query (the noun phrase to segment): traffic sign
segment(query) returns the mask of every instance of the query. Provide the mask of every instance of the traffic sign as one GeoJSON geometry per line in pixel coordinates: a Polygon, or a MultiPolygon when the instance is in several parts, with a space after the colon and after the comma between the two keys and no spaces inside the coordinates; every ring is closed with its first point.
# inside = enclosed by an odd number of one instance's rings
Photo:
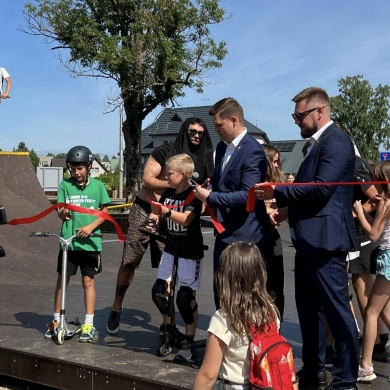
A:
{"type": "Polygon", "coordinates": [[[380,160],[381,162],[387,160],[389,160],[390,158],[390,151],[386,151],[388,152],[380,152],[380,160]]]}

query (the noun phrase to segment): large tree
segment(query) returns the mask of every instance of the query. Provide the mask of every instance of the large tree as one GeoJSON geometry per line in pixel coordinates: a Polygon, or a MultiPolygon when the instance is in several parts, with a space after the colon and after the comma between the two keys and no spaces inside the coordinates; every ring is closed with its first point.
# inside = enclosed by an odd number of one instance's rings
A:
{"type": "Polygon", "coordinates": [[[366,79],[365,81],[362,75],[357,76],[342,78],[338,81],[339,90],[340,94],[331,98],[331,104],[332,118],[338,123],[346,128],[359,146],[364,157],[377,161],[379,156],[379,145],[383,145],[388,151],[390,147],[390,118],[389,114],[390,104],[390,86],[380,84],[374,89],[366,79]]]}
{"type": "Polygon", "coordinates": [[[70,56],[66,59],[59,55],[60,61],[72,75],[110,78],[116,81],[119,88],[119,97],[110,101],[113,107],[123,104],[126,119],[123,126],[125,145],[124,157],[127,164],[127,187],[133,197],[140,165],[140,139],[143,119],[159,105],[166,106],[175,102],[175,98],[185,96],[184,90],[186,86],[201,93],[211,70],[221,67],[221,62],[227,53],[225,42],[217,42],[211,37],[209,26],[222,22],[225,18],[225,10],[219,7],[219,0],[36,0],[35,4],[26,4],[24,10],[27,27],[24,31],[30,34],[46,37],[45,42],[53,45],[52,49],[67,49],[70,56]]]}

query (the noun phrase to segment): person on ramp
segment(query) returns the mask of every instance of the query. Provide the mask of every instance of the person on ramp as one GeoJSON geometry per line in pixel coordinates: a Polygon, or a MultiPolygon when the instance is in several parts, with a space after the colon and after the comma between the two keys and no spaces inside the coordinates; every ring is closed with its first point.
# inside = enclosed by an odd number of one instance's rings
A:
{"type": "Polygon", "coordinates": [[[197,361],[198,356],[194,340],[198,317],[198,306],[196,300],[196,292],[200,287],[202,268],[202,260],[204,256],[203,245],[203,238],[200,225],[200,217],[202,209],[202,202],[195,198],[187,204],[180,206],[189,196],[193,196],[193,188],[189,182],[194,171],[194,164],[190,156],[186,154],[179,154],[168,159],[166,163],[166,169],[169,188],[162,195],[160,199],[161,206],[152,205],[152,213],[149,218],[157,224],[161,218],[165,218],[167,222],[167,231],[165,241],[165,247],[158,270],[157,279],[152,289],[152,298],[163,317],[163,322],[168,312],[167,300],[160,296],[169,293],[171,286],[172,271],[175,255],[179,257],[176,284],[179,288],[176,299],[176,304],[185,324],[185,338],[182,343],[182,348],[175,357],[175,361],[197,361]],[[170,209],[166,206],[176,206],[170,209]]]}
{"type": "MultiPolygon", "coordinates": [[[[61,237],[67,239],[76,234],[79,235],[71,243],[68,250],[67,267],[67,287],[71,276],[76,274],[78,267],[80,267],[84,292],[85,312],[85,320],[79,331],[81,343],[92,342],[95,338],[96,329],[93,324],[96,297],[94,276],[102,272],[101,254],[102,246],[100,237],[87,237],[92,233],[100,234],[100,225],[104,222],[103,218],[71,211],[61,206],[58,210],[58,217],[62,220],[61,237]]],[[[107,206],[110,202],[105,186],[101,181],[88,177],[92,165],[93,157],[91,150],[84,146],[74,146],[67,154],[66,162],[71,174],[71,178],[63,180],[60,184],[58,192],[58,202],[71,204],[95,210],[108,211],[107,206]]],[[[44,336],[45,339],[56,339],[60,319],[61,293],[62,250],[60,250],[58,257],[57,271],[58,275],[55,291],[54,302],[54,319],[48,324],[48,328],[44,336]]]]}
{"type": "Polygon", "coordinates": [[[11,78],[9,74],[5,68],[1,67],[0,68],[0,82],[1,80],[0,89],[0,101],[1,103],[1,99],[5,99],[8,97],[11,90],[12,84],[11,78]],[[6,82],[6,89],[3,94],[3,92],[2,89],[4,81],[6,82]]]}

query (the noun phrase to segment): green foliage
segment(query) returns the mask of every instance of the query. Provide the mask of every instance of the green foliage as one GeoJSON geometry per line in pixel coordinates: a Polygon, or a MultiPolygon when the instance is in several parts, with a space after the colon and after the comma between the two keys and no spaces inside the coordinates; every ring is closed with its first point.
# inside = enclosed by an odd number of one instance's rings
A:
{"type": "Polygon", "coordinates": [[[66,159],[67,155],[67,153],[59,153],[57,154],[53,157],[60,159],[66,159]]]}
{"type": "Polygon", "coordinates": [[[114,154],[111,159],[113,159],[111,160],[117,159],[117,158],[114,154]]]}
{"type": "Polygon", "coordinates": [[[362,75],[359,75],[338,80],[339,91],[339,95],[331,98],[331,104],[332,118],[339,124],[346,128],[359,146],[363,156],[374,161],[378,161],[379,157],[379,148],[382,143],[388,151],[390,147],[390,119],[389,114],[390,104],[389,100],[390,96],[390,86],[380,84],[374,89],[367,80],[364,80],[362,75]]]}
{"type": "Polygon", "coordinates": [[[27,147],[23,141],[19,143],[17,148],[13,148],[13,151],[20,152],[29,152],[28,148],[27,147]]]}
{"type": "Polygon", "coordinates": [[[38,156],[34,150],[32,148],[31,151],[29,151],[30,158],[35,170],[36,172],[36,170],[39,165],[39,160],[40,160],[38,156]]]}
{"type": "Polygon", "coordinates": [[[106,173],[100,175],[96,178],[103,182],[107,190],[114,190],[119,188],[119,168],[120,167],[116,168],[114,172],[106,173]]]}
{"type": "Polygon", "coordinates": [[[23,141],[19,143],[17,148],[13,148],[13,151],[16,152],[28,152],[33,166],[35,170],[35,171],[39,164],[39,158],[35,151],[32,149],[30,152],[29,150],[25,143],[23,141]]]}
{"type": "Polygon", "coordinates": [[[123,128],[128,189],[134,194],[139,168],[139,155],[142,120],[159,105],[166,106],[173,103],[177,98],[185,96],[184,89],[188,87],[202,93],[207,78],[214,69],[221,67],[221,62],[227,54],[226,42],[216,42],[211,36],[209,26],[222,22],[225,18],[225,10],[219,6],[220,0],[114,0],[36,0],[35,2],[26,4],[23,11],[27,24],[26,32],[32,35],[43,36],[48,44],[55,43],[57,49],[69,50],[68,60],[59,57],[63,65],[74,76],[85,76],[111,78],[117,83],[120,92],[118,97],[110,101],[114,108],[123,104],[126,119],[123,128]]]}
{"type": "Polygon", "coordinates": [[[104,155],[103,160],[103,162],[110,162],[110,160],[108,156],[109,155],[104,155]]]}

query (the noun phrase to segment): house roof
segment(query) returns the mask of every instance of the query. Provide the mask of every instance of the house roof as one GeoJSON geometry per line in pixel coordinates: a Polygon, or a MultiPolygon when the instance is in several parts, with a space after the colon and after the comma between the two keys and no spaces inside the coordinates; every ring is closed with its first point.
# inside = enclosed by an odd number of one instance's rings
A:
{"type": "Polygon", "coordinates": [[[286,140],[282,141],[271,141],[272,145],[278,149],[280,153],[280,157],[282,162],[282,166],[283,172],[287,174],[290,173],[296,174],[303,160],[303,156],[302,149],[307,140],[286,140]]]}
{"type": "MultiPolygon", "coordinates": [[[[208,129],[213,143],[214,149],[220,140],[218,134],[214,131],[214,127],[211,116],[208,115],[209,109],[213,106],[205,106],[173,108],[164,109],[157,119],[153,123],[141,131],[141,148],[142,154],[149,154],[154,150],[153,141],[153,137],[160,137],[166,135],[168,139],[172,139],[176,135],[177,135],[183,122],[190,117],[199,117],[203,119],[208,129]]],[[[263,138],[266,143],[271,143],[265,132],[246,120],[244,120],[244,124],[250,134],[258,138],[263,138]]]]}
{"type": "Polygon", "coordinates": [[[67,159],[53,158],[51,161],[51,167],[61,167],[65,169],[67,169],[66,160],[67,159]]]}

